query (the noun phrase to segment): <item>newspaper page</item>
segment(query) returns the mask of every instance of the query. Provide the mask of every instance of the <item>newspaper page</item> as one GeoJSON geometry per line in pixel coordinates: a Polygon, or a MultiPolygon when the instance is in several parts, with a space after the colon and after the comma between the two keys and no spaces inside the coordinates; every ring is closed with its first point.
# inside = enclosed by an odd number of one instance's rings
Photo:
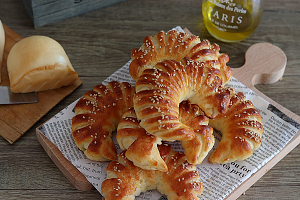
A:
{"type": "MultiPolygon", "coordinates": [[[[260,97],[236,79],[233,78],[226,84],[239,92],[243,92],[246,96],[247,100],[251,100],[255,106],[260,111],[262,118],[262,123],[264,126],[264,132],[262,138],[262,143],[259,149],[255,151],[251,157],[243,161],[238,161],[226,164],[213,164],[209,163],[207,157],[197,168],[200,172],[204,188],[203,192],[199,199],[212,200],[222,200],[227,196],[242,183],[270,160],[285,147],[290,140],[300,129],[300,124],[295,121],[284,114],[272,105],[260,97]]],[[[78,99],[57,114],[42,126],[38,130],[45,135],[62,153],[87,179],[101,194],[101,184],[106,178],[106,168],[110,162],[98,162],[92,161],[86,158],[83,152],[78,149],[72,138],[72,117],[75,115],[73,109],[79,99],[78,99]]],[[[135,83],[129,74],[129,65],[131,61],[129,61],[121,68],[114,73],[103,82],[105,86],[109,81],[129,82],[135,85],[135,83]]],[[[167,198],[154,189],[141,194],[141,195],[135,198],[138,200],[166,200],[167,198]]],[[[217,147],[221,139],[221,134],[215,131],[214,134],[216,140],[213,149],[217,147]]],[[[183,151],[179,142],[172,142],[171,144],[176,151],[183,151]]],[[[118,153],[122,152],[116,140],[116,134],[114,131],[113,138],[118,153]]],[[[174,28],[179,31],[184,31],[179,27],[174,28]]]]}

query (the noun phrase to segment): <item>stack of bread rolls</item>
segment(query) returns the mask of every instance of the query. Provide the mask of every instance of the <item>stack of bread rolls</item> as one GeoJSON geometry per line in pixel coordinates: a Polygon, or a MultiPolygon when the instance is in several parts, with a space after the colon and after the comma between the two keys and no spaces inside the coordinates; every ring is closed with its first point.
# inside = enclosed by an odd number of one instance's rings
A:
{"type": "Polygon", "coordinates": [[[148,36],[143,40],[143,45],[138,49],[134,49],[131,54],[132,61],[129,67],[129,73],[136,82],[135,87],[128,86],[128,83],[111,83],[107,86],[101,86],[101,91],[88,92],[76,105],[72,128],[75,142],[86,154],[92,160],[116,160],[116,154],[111,139],[111,132],[117,128],[117,140],[123,152],[118,156],[118,161],[112,161],[107,170],[107,178],[102,185],[102,191],[106,199],[133,199],[142,192],[155,188],[170,199],[198,199],[203,189],[199,174],[196,170],[195,165],[199,165],[209,153],[215,142],[213,134],[213,127],[223,134],[220,144],[210,155],[208,160],[212,163],[227,163],[248,158],[260,146],[263,129],[260,114],[250,101],[246,100],[244,94],[235,92],[232,88],[224,86],[232,77],[232,71],[227,65],[229,58],[227,54],[219,53],[220,47],[215,44],[211,45],[208,40],[200,41],[199,37],[171,30],[167,32],[160,31],[154,37],[148,36]],[[179,140],[185,152],[175,153],[170,146],[166,150],[166,142],[170,143],[179,140]],[[114,90],[122,85],[122,89],[114,90]]]}

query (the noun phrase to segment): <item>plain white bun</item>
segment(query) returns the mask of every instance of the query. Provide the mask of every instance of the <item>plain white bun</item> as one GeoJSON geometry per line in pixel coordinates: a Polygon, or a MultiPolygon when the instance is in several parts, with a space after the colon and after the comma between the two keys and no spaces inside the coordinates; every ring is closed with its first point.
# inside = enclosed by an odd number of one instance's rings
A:
{"type": "Polygon", "coordinates": [[[56,41],[51,38],[44,36],[31,36],[21,40],[14,45],[9,53],[7,60],[7,66],[10,82],[11,91],[17,93],[26,93],[36,91],[42,91],[51,89],[55,89],[72,84],[78,79],[78,75],[75,71],[66,53],[61,45],[56,41]]]}
{"type": "Polygon", "coordinates": [[[5,41],[5,33],[1,20],[0,21],[0,83],[1,81],[1,66],[3,58],[4,49],[5,41]]]}

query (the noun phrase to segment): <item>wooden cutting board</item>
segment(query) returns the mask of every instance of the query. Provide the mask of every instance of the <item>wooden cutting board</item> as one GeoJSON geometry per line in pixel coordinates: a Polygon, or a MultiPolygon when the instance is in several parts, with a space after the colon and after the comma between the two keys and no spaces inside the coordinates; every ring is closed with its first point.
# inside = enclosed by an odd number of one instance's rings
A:
{"type": "MultiPolygon", "coordinates": [[[[245,63],[242,67],[233,69],[233,76],[236,78],[262,98],[266,100],[285,114],[293,119],[300,124],[300,117],[272,100],[255,88],[254,85],[259,84],[268,84],[276,82],[282,78],[286,65],[287,59],[283,51],[274,45],[267,43],[259,43],[250,47],[247,51],[245,57],[245,63]]],[[[37,128],[36,131],[37,137],[42,146],[58,167],[76,188],[80,190],[85,191],[93,189],[92,184],[87,181],[83,174],[78,171],[76,167],[71,164],[62,154],[57,147],[46,138],[37,128]]],[[[295,134],[295,135],[282,151],[281,151],[272,159],[238,187],[225,198],[227,200],[237,198],[275,165],[300,143],[300,131],[295,134]]],[[[185,32],[189,32],[186,28],[185,32]]]]}
{"type": "MultiPolygon", "coordinates": [[[[11,144],[17,140],[42,117],[58,103],[83,83],[79,78],[75,83],[69,86],[60,88],[60,89],[38,92],[38,102],[31,104],[5,105],[0,105],[0,135],[7,140],[11,144]]],[[[9,86],[9,79],[6,66],[8,53],[9,53],[11,49],[17,42],[23,38],[7,26],[3,24],[4,29],[5,33],[5,44],[1,74],[2,80],[0,86],[9,86]]]]}

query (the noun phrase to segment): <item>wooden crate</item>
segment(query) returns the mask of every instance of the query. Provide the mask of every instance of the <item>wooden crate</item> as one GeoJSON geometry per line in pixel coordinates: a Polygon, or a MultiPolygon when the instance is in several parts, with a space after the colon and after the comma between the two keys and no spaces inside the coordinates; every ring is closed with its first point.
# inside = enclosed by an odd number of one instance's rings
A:
{"type": "Polygon", "coordinates": [[[37,28],[49,24],[53,23],[69,18],[89,12],[118,3],[123,2],[128,0],[22,0],[24,6],[30,17],[33,22],[35,28],[37,28]]]}

